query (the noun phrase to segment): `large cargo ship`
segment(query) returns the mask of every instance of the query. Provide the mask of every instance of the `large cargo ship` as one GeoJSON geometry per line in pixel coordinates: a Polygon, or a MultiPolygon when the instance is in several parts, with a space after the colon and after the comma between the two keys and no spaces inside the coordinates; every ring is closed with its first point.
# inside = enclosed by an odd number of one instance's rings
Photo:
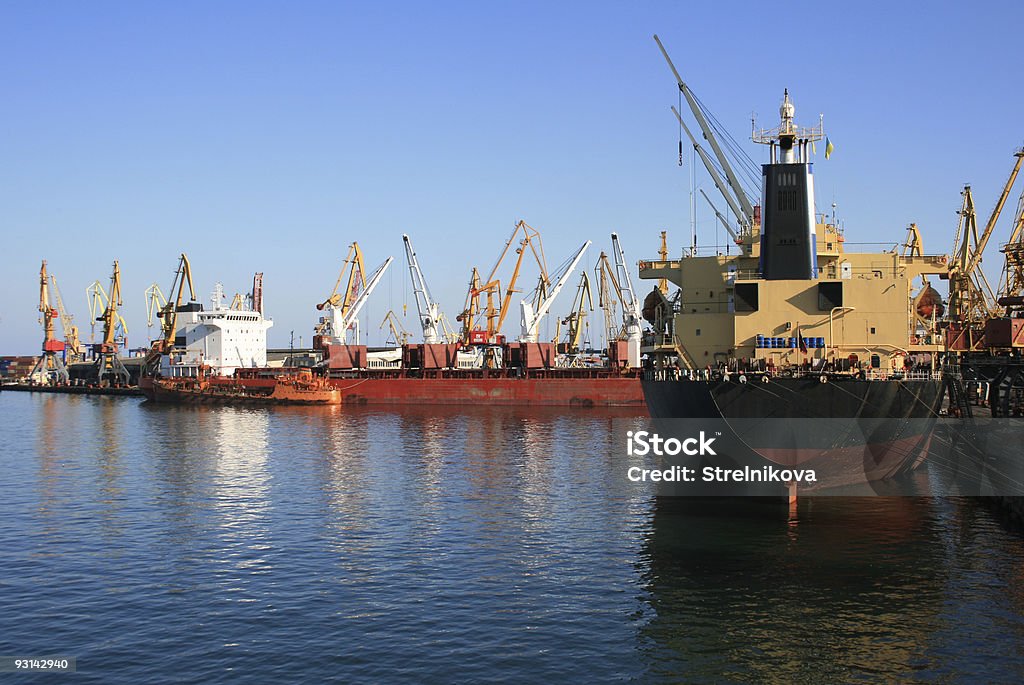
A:
{"type": "MultiPolygon", "coordinates": [[[[879,481],[913,468],[923,457],[944,392],[937,360],[943,349],[936,320],[942,316],[941,298],[925,279],[947,272],[945,256],[923,254],[917,228],[911,225],[906,246],[883,252],[847,252],[844,232],[836,221],[815,212],[812,146],[824,138],[823,127],[801,128],[794,123],[794,108],[787,91],[780,109],[781,123],[776,129],[755,131],[752,140],[769,146],[769,162],[761,167],[760,203],[743,192],[724,154],[716,165],[691,134],[692,142],[734,211],[735,224],[718,215],[734,237],[729,250],[701,257],[694,248],[681,259],[644,261],[640,265],[641,279],[666,279],[680,288],[673,299],[655,288],[644,301],[644,315],[655,328],[643,346],[651,361],[641,385],[654,419],[710,419],[735,427],[737,442],[764,463],[819,469],[818,487],[879,481]]],[[[712,147],[721,152],[703,109],[675,71],[679,85],[712,147]]]]}
{"type": "MultiPolygon", "coordinates": [[[[375,349],[358,343],[358,314],[391,260],[367,276],[356,244],[347,259],[354,272],[342,294],[333,293],[320,308],[325,314],[316,330],[313,355],[289,355],[285,368],[268,364],[265,331],[273,324],[262,316],[262,275],[256,277],[248,308],[241,303],[227,307],[222,289],[218,285],[208,309],[197,302],[182,300],[186,282],[191,292],[190,268],[184,254],[171,292],[178,294],[162,311],[164,337],[155,343],[140,387],[150,400],[205,403],[300,403],[292,394],[291,379],[299,356],[328,387],[331,403],[400,405],[459,404],[588,407],[630,407],[643,414],[646,410],[640,385],[639,352],[639,310],[624,313],[625,324],[602,354],[580,349],[582,308],[568,318],[570,343],[540,342],[536,338],[511,342],[496,332],[499,325],[496,320],[489,330],[472,328],[469,315],[463,336],[440,336],[441,316],[433,302],[420,303],[425,319],[424,338],[432,342],[399,344],[375,349]]],[[[568,277],[568,269],[552,286],[533,321],[541,316],[568,277]]],[[[417,273],[415,256],[406,237],[412,273],[417,273]]],[[[599,260],[599,269],[612,267],[599,260]]],[[[485,288],[473,298],[487,294],[485,288]]]]}

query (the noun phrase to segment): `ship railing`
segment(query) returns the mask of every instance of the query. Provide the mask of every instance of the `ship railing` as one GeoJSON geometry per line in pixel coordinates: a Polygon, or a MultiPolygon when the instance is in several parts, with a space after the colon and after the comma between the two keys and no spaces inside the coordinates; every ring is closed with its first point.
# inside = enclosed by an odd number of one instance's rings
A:
{"type": "Polygon", "coordinates": [[[732,380],[740,383],[768,378],[790,378],[841,379],[846,378],[866,380],[919,381],[933,380],[937,381],[942,379],[943,373],[942,369],[926,370],[888,371],[880,369],[855,369],[840,371],[813,369],[809,370],[788,368],[764,370],[756,370],[688,369],[670,367],[657,369],[645,369],[642,375],[644,380],[665,381],[689,381],[732,380]]]}
{"type": "Polygon", "coordinates": [[[739,280],[743,281],[750,280],[760,280],[763,275],[759,270],[753,269],[740,269],[729,274],[731,280],[739,280]]]}

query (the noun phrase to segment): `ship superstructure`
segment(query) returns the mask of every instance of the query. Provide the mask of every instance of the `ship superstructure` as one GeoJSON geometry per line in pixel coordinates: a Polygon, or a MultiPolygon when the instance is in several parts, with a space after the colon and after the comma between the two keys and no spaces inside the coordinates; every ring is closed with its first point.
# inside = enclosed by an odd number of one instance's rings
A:
{"type": "MultiPolygon", "coordinates": [[[[205,367],[204,373],[215,376],[231,376],[238,368],[259,368],[267,365],[267,331],[274,323],[263,316],[261,304],[247,308],[236,302],[234,307],[225,303],[223,286],[217,283],[211,296],[209,310],[194,301],[177,308],[175,352],[162,356],[160,364],[160,375],[164,377],[197,376],[201,367],[205,367]]],[[[262,288],[254,287],[254,294],[262,288]]]]}
{"type": "Polygon", "coordinates": [[[904,371],[943,349],[936,325],[942,313],[926,276],[946,274],[946,255],[922,255],[919,249],[878,252],[847,252],[844,233],[835,220],[814,211],[814,170],[809,147],[824,137],[823,127],[801,128],[794,123],[795,109],[787,90],[780,108],[780,125],[775,129],[755,131],[753,141],[769,146],[769,163],[762,165],[762,193],[759,205],[754,205],[749,224],[742,222],[735,232],[737,253],[640,262],[641,279],[666,279],[680,288],[674,302],[655,289],[647,298],[644,311],[656,330],[644,349],[662,366],[678,363],[683,369],[734,368],[861,372],[880,377],[904,371]]]}

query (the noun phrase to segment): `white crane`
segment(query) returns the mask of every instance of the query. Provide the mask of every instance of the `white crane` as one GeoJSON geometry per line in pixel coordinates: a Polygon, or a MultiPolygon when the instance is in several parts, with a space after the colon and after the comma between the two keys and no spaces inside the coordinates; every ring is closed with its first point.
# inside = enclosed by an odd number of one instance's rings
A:
{"type": "Polygon", "coordinates": [[[442,325],[443,315],[437,302],[433,300],[421,270],[414,250],[408,235],[402,234],[419,317],[425,344],[435,344],[443,341],[438,327],[442,325]]]}
{"type": "Polygon", "coordinates": [[[394,258],[389,256],[371,275],[366,281],[362,291],[348,307],[332,304],[325,307],[327,314],[323,321],[322,334],[341,344],[345,344],[347,332],[350,328],[354,328],[354,344],[359,345],[358,314],[394,258]]]}
{"type": "Polygon", "coordinates": [[[630,273],[625,261],[625,257],[616,233],[611,233],[615,261],[619,298],[622,304],[623,328],[623,335],[628,345],[628,366],[633,367],[640,367],[640,351],[642,334],[641,325],[642,315],[641,304],[635,295],[631,282],[630,273]]]}
{"type": "Polygon", "coordinates": [[[538,342],[538,330],[540,322],[548,312],[555,299],[582,258],[585,251],[590,246],[591,241],[587,240],[577,252],[559,279],[549,292],[540,291],[534,302],[527,300],[521,301],[521,331],[520,342],[538,342]]]}

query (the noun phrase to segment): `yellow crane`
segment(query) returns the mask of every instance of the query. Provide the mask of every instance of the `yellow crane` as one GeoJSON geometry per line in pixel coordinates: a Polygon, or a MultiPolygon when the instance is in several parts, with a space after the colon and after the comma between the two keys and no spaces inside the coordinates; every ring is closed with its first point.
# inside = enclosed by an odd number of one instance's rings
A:
{"type": "Polygon", "coordinates": [[[346,315],[358,296],[364,284],[366,271],[363,254],[357,242],[353,242],[349,247],[347,254],[335,285],[330,295],[325,301],[316,305],[317,309],[321,311],[329,307],[341,307],[342,316],[346,315]],[[337,292],[345,277],[347,272],[348,276],[344,293],[337,292]]]}
{"type": "Polygon", "coordinates": [[[1008,316],[1019,313],[1024,305],[1024,191],[1018,200],[1018,206],[1012,230],[1008,242],[1000,249],[1004,254],[1004,263],[1002,275],[1000,279],[998,304],[1006,308],[1008,316]]]}
{"type": "Polygon", "coordinates": [[[29,375],[30,382],[41,384],[64,384],[69,382],[70,378],[61,354],[65,349],[65,344],[55,338],[53,320],[59,316],[58,310],[52,307],[49,300],[49,281],[45,261],[43,259],[40,272],[40,291],[38,309],[41,315],[41,322],[43,330],[42,354],[37,361],[29,375]]]}
{"type": "Polygon", "coordinates": [[[605,344],[622,338],[622,330],[616,314],[616,309],[619,302],[619,294],[620,290],[614,267],[611,263],[606,253],[601,252],[595,267],[595,274],[598,280],[598,305],[603,311],[605,326],[605,344]]]}
{"type": "MultiPolygon", "coordinates": [[[[666,262],[668,258],[667,231],[661,231],[660,236],[661,242],[659,251],[659,255],[662,262],[666,262]]],[[[663,295],[667,296],[669,291],[668,278],[661,278],[658,282],[658,288],[663,295]]]]}
{"type": "Polygon", "coordinates": [[[389,310],[378,328],[383,329],[386,323],[389,327],[389,335],[385,340],[385,344],[406,345],[410,336],[393,310],[389,310]]]}
{"type": "Polygon", "coordinates": [[[539,231],[520,220],[516,225],[488,276],[482,283],[475,268],[467,298],[467,307],[457,319],[463,323],[464,340],[474,323],[476,316],[482,313],[487,322],[486,330],[488,342],[494,342],[501,329],[511,307],[511,300],[513,293],[518,292],[515,287],[519,277],[524,257],[529,250],[538,266],[540,273],[535,298],[542,298],[550,284],[542,243],[539,231]],[[512,245],[517,242],[515,252],[517,256],[510,279],[506,283],[503,295],[501,281],[495,278],[512,245]],[[479,296],[487,294],[487,305],[481,310],[479,303],[479,296]],[[475,311],[470,315],[471,307],[475,311]]]}
{"type": "Polygon", "coordinates": [[[78,326],[74,324],[72,315],[67,312],[55,277],[51,272],[49,276],[51,285],[60,317],[65,340],[67,363],[74,363],[84,360],[84,353],[81,346],[78,326]]]}
{"type": "Polygon", "coordinates": [[[151,331],[159,312],[166,306],[167,300],[158,284],[154,281],[145,291],[147,314],[147,328],[151,331]]]}
{"type": "Polygon", "coordinates": [[[583,271],[579,282],[570,314],[559,322],[567,326],[567,332],[565,353],[572,354],[577,354],[580,350],[585,339],[585,333],[587,326],[587,311],[594,311],[590,280],[586,272],[583,271]]]}
{"type": "Polygon", "coordinates": [[[984,250],[989,240],[1024,160],[1024,148],[1015,153],[1015,164],[987,223],[979,235],[970,185],[965,186],[959,223],[954,242],[953,256],[949,266],[948,277],[950,281],[949,296],[949,314],[952,319],[976,324],[990,318],[998,318],[1002,313],[986,277],[980,266],[984,250]]]}
{"type": "Polygon", "coordinates": [[[153,342],[149,353],[144,364],[143,373],[150,376],[154,375],[158,372],[161,357],[171,353],[174,347],[177,329],[177,314],[183,302],[184,290],[187,284],[189,295],[189,301],[195,301],[195,295],[191,271],[190,263],[185,253],[181,253],[174,279],[168,292],[172,295],[174,299],[164,299],[164,305],[155,313],[161,323],[161,337],[153,342]]]}
{"type": "Polygon", "coordinates": [[[120,358],[119,349],[128,332],[128,328],[118,309],[122,306],[121,289],[121,276],[118,261],[114,260],[109,292],[104,308],[97,320],[103,323],[103,337],[101,342],[94,346],[95,361],[93,379],[97,384],[129,385],[130,375],[120,358]]]}

